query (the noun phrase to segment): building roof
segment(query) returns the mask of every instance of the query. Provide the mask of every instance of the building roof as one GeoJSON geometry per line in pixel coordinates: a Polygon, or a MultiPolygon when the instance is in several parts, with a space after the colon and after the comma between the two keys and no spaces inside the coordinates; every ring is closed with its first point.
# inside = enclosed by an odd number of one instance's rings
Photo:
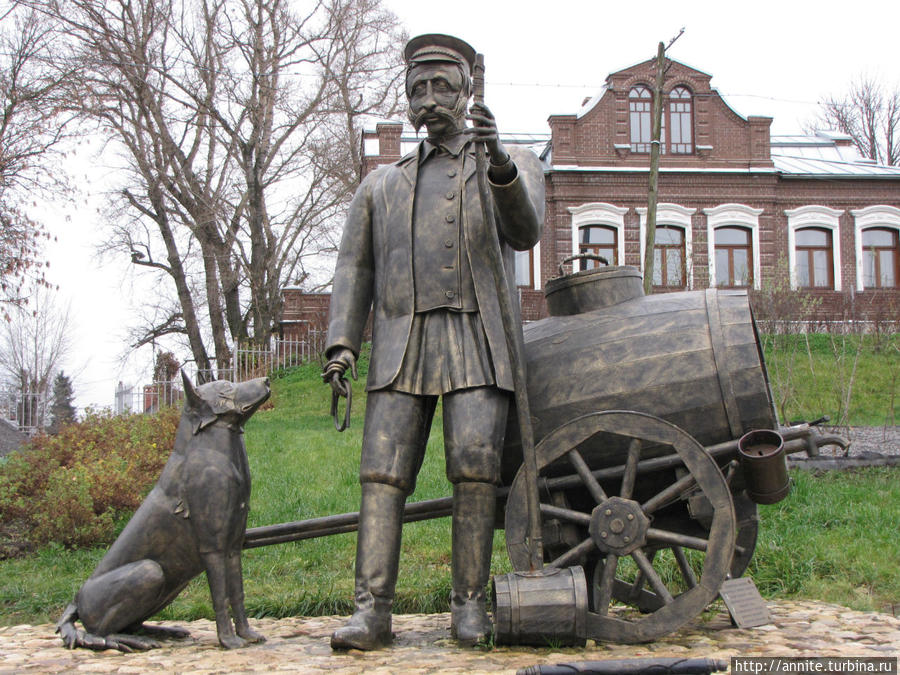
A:
{"type": "Polygon", "coordinates": [[[900,178],[900,167],[882,165],[861,156],[850,137],[842,133],[829,131],[820,131],[813,135],[772,136],[770,144],[772,159],[778,172],[785,178],[816,177],[849,178],[883,178],[896,179],[900,178]]]}
{"type": "MultiPolygon", "coordinates": [[[[819,131],[812,135],[773,135],[770,140],[770,150],[775,169],[726,169],[706,168],[689,163],[682,167],[668,166],[661,168],[661,172],[736,173],[776,173],[787,179],[796,178],[879,179],[900,179],[900,166],[881,165],[860,155],[849,136],[836,131],[819,131]]],[[[648,171],[648,167],[613,167],[553,165],[550,132],[539,133],[501,133],[502,143],[530,148],[542,161],[546,169],[613,172],[633,172],[648,171]]],[[[401,156],[411,151],[424,136],[416,134],[412,128],[405,125],[401,136],[401,156]]],[[[366,144],[366,155],[377,154],[377,139],[367,139],[366,144]]],[[[597,101],[593,100],[586,103],[582,110],[589,108],[597,101]]]]}

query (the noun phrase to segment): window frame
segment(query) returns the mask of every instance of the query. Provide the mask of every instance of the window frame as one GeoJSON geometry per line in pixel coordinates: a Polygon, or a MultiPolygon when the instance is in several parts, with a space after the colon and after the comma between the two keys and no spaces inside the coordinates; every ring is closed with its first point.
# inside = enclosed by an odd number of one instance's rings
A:
{"type": "Polygon", "coordinates": [[[713,232],[720,227],[727,226],[748,228],[751,232],[752,274],[752,288],[759,289],[761,278],[760,231],[759,217],[763,214],[764,209],[737,203],[725,203],[712,208],[702,209],[707,218],[707,244],[709,275],[709,287],[716,287],[715,237],[713,232]]]}
{"type": "Polygon", "coordinates": [[[865,279],[865,257],[868,250],[876,254],[873,257],[875,283],[868,288],[879,289],[895,289],[900,287],[900,233],[896,228],[883,227],[870,227],[862,230],[862,237],[871,232],[886,232],[891,236],[892,242],[890,246],[866,246],[865,241],[862,242],[863,252],[863,275],[865,279]],[[881,284],[881,267],[882,257],[877,253],[886,251],[890,252],[894,285],[886,286],[881,284]]]}
{"type": "MultiPolygon", "coordinates": [[[[681,227],[684,231],[684,263],[685,281],[684,290],[691,290],[694,284],[693,263],[693,239],[692,216],[697,210],[672,203],[659,203],[657,207],[657,227],[666,226],[681,227]]],[[[640,268],[643,272],[646,244],[647,207],[639,207],[635,209],[640,217],[639,231],[640,245],[640,268]]]]}
{"type": "Polygon", "coordinates": [[[714,256],[716,258],[715,267],[717,274],[715,281],[715,287],[734,289],[749,288],[753,287],[753,262],[752,233],[748,228],[738,225],[721,225],[714,230],[714,256]],[[738,283],[735,274],[735,254],[738,250],[746,252],[746,265],[748,272],[747,283],[738,283]],[[737,244],[720,244],[715,239],[719,233],[726,230],[739,232],[746,236],[745,243],[737,244]],[[720,285],[718,278],[718,251],[725,251],[727,258],[727,271],[726,269],[727,282],[720,285]]]}
{"type": "Polygon", "coordinates": [[[805,290],[832,290],[834,286],[834,253],[833,232],[827,228],[815,226],[799,228],[795,231],[795,241],[798,234],[802,232],[820,232],[826,235],[826,245],[810,245],[795,243],[796,257],[796,268],[798,275],[798,288],[805,290]],[[827,257],[826,265],[827,275],[827,283],[819,286],[816,282],[814,256],[816,252],[825,252],[827,257]],[[809,284],[805,285],[800,284],[799,274],[800,260],[805,258],[808,270],[809,284]]]}
{"type": "MultiPolygon", "coordinates": [[[[665,113],[661,133],[662,146],[666,148],[669,153],[675,155],[691,155],[695,153],[694,128],[693,93],[687,86],[680,84],[673,87],[666,97],[665,113]],[[674,143],[674,134],[676,127],[672,118],[673,114],[678,115],[677,119],[681,120],[681,116],[687,116],[690,136],[689,142],[674,143]],[[687,111],[673,111],[672,106],[677,105],[683,105],[687,104],[687,111]],[[672,98],[672,94],[679,90],[684,92],[688,95],[672,98]],[[675,146],[689,146],[688,150],[676,150],[675,146]],[[665,128],[669,129],[669,140],[666,141],[665,128]]],[[[682,127],[680,123],[677,127],[680,133],[682,127]]]]}
{"type": "Polygon", "coordinates": [[[520,288],[539,290],[542,288],[541,283],[540,265],[541,255],[541,242],[539,241],[532,247],[523,251],[515,251],[515,263],[516,267],[514,271],[518,273],[519,256],[528,255],[529,280],[529,284],[518,284],[518,277],[516,277],[516,286],[520,288]]]}
{"type": "MultiPolygon", "coordinates": [[[[865,208],[851,211],[854,221],[854,236],[856,267],[856,288],[861,291],[866,290],[864,275],[864,268],[862,236],[863,231],[869,229],[892,229],[897,231],[900,237],[900,208],[887,205],[874,205],[865,208]]],[[[900,288],[900,278],[897,279],[897,286],[891,288],[900,288]]]]}
{"type": "Polygon", "coordinates": [[[658,272],[663,283],[659,284],[653,283],[651,288],[661,291],[683,290],[687,289],[687,275],[686,236],[685,228],[679,225],[658,224],[656,228],[657,234],[660,230],[677,231],[681,234],[681,244],[661,244],[657,237],[654,242],[654,274],[657,270],[655,252],[660,251],[658,272]],[[677,285],[670,285],[665,282],[668,276],[668,257],[665,253],[671,250],[676,250],[680,253],[681,283],[677,285]]]}
{"type": "Polygon", "coordinates": [[[797,268],[796,233],[799,229],[813,228],[831,230],[831,241],[832,249],[831,266],[832,288],[818,287],[814,290],[827,290],[842,291],[842,280],[840,270],[841,253],[840,244],[840,217],[844,211],[820,205],[810,205],[783,211],[788,219],[788,258],[791,288],[796,290],[800,288],[798,281],[797,268]]]}
{"type": "Polygon", "coordinates": [[[625,241],[624,237],[625,229],[624,216],[629,211],[628,207],[619,207],[609,203],[601,202],[591,202],[574,207],[569,207],[568,211],[572,215],[571,228],[572,245],[571,250],[571,255],[577,255],[581,247],[579,235],[581,227],[588,226],[598,226],[605,227],[615,230],[616,234],[615,238],[619,264],[627,264],[625,260],[625,241]]]}
{"type": "Polygon", "coordinates": [[[651,87],[642,83],[636,83],[629,89],[628,98],[629,128],[629,143],[630,151],[635,154],[649,154],[652,141],[652,114],[653,92],[651,87]],[[635,115],[639,121],[639,140],[635,141],[634,126],[635,115]],[[648,139],[643,140],[643,120],[646,115],[648,139]],[[634,106],[639,104],[643,108],[635,111],[634,106]],[[643,96],[642,92],[646,92],[647,96],[643,96]]]}
{"type": "MultiPolygon", "coordinates": [[[[619,265],[618,230],[615,226],[597,223],[586,223],[578,226],[578,254],[590,254],[599,255],[607,258],[610,266],[615,266],[619,265]],[[586,243],[582,240],[581,233],[592,228],[608,231],[612,234],[612,259],[600,252],[600,249],[607,249],[611,247],[603,244],[586,243]]],[[[589,267],[587,264],[589,261],[582,259],[579,265],[580,271],[591,269],[596,266],[589,267]]]]}

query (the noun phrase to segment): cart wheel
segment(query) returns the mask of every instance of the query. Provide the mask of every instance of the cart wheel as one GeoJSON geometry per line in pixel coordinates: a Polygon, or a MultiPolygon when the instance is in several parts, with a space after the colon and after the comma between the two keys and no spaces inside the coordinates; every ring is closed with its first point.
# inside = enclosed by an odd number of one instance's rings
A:
{"type": "MultiPolygon", "coordinates": [[[[546,566],[560,568],[578,564],[590,566],[592,612],[588,614],[586,638],[623,643],[645,642],[669,634],[699,614],[714,599],[731,569],[736,540],[737,523],[730,490],[716,462],[694,438],[674,425],[651,415],[630,411],[607,411],[583,415],[553,430],[536,446],[542,519],[568,522],[579,527],[579,541],[548,561],[546,566]],[[555,506],[547,495],[563,489],[570,507],[555,506]],[[682,462],[677,469],[661,467],[659,461],[676,452],[682,462]],[[610,612],[613,604],[625,604],[627,608],[610,612]],[[694,517],[697,510],[703,510],[702,522],[694,517]],[[597,456],[614,461],[596,462],[597,456]]],[[[507,501],[505,523],[507,547],[514,570],[525,571],[529,566],[525,479],[521,469],[513,481],[507,501]]]]}

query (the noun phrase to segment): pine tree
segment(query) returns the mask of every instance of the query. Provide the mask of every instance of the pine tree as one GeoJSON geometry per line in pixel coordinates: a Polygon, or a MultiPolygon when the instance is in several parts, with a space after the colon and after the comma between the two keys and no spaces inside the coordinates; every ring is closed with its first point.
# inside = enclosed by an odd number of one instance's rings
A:
{"type": "Polygon", "coordinates": [[[54,379],[52,395],[51,413],[52,421],[48,429],[49,433],[53,434],[58,433],[62,426],[75,421],[76,413],[73,403],[74,395],[72,384],[69,378],[61,372],[54,379]]]}

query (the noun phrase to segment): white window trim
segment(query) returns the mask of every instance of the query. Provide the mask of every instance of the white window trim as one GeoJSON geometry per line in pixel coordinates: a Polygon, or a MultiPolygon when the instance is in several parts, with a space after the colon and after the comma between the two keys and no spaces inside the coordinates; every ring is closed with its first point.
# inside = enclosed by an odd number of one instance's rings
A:
{"type": "Polygon", "coordinates": [[[715,230],[720,227],[737,226],[751,229],[751,250],[753,258],[753,288],[759,289],[761,276],[761,259],[759,245],[759,216],[763,213],[763,209],[756,209],[744,204],[730,203],[702,210],[707,217],[707,230],[709,277],[709,287],[716,287],[715,230]]]}
{"type": "Polygon", "coordinates": [[[531,273],[533,281],[533,290],[541,290],[541,257],[540,252],[541,243],[539,240],[530,250],[520,251],[515,251],[516,255],[525,254],[530,254],[528,253],[533,250],[532,267],[531,273]]]}
{"type": "Polygon", "coordinates": [[[831,230],[832,234],[834,291],[842,291],[840,260],[841,262],[840,243],[839,218],[843,211],[820,205],[811,205],[783,211],[788,218],[788,257],[791,289],[798,289],[798,285],[796,269],[796,230],[804,228],[813,227],[831,230]]]}
{"type": "Polygon", "coordinates": [[[863,255],[862,236],[863,230],[877,227],[895,229],[900,233],[900,208],[886,205],[875,205],[860,209],[850,211],[854,218],[854,236],[856,267],[856,286],[859,291],[864,290],[863,255]]]}
{"type": "MultiPolygon", "coordinates": [[[[674,226],[683,228],[685,235],[685,265],[686,289],[693,289],[692,226],[691,217],[697,210],[693,208],[689,208],[673,203],[659,203],[657,207],[657,215],[656,220],[657,226],[674,226]]],[[[647,207],[637,207],[636,210],[640,217],[639,231],[640,235],[640,264],[642,271],[645,258],[647,207]]]]}
{"type": "Polygon", "coordinates": [[[571,231],[572,235],[572,255],[577,255],[579,251],[579,228],[588,225],[599,225],[614,228],[616,232],[616,245],[619,258],[618,265],[624,265],[625,244],[624,231],[625,233],[624,216],[629,211],[628,207],[620,207],[604,202],[593,202],[567,208],[572,215],[571,231]]]}

